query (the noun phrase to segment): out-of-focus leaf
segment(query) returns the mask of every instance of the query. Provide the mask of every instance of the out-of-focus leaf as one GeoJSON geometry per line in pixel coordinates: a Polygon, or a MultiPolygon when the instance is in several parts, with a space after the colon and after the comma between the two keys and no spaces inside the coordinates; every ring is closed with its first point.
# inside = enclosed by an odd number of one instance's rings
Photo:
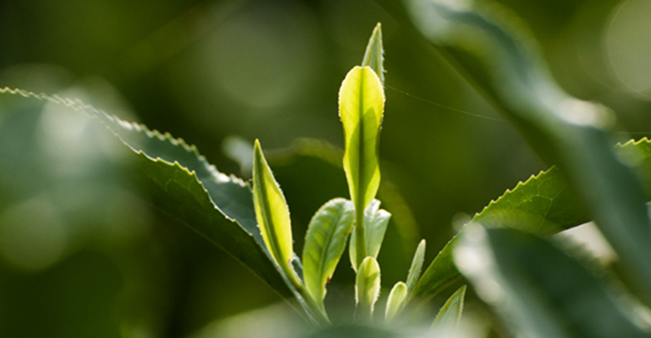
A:
{"type": "Polygon", "coordinates": [[[326,284],[333,274],[345,248],[347,238],[352,230],[354,219],[354,209],[352,202],[338,197],[326,203],[318,210],[310,222],[307,232],[303,253],[304,277],[306,289],[317,303],[321,304],[326,294],[326,284]]]}
{"type": "Polygon", "coordinates": [[[432,325],[432,329],[438,332],[443,332],[450,333],[455,331],[459,324],[462,315],[466,290],[466,286],[464,285],[455,292],[446,302],[440,310],[435,319],[432,325]]]}
{"type": "Polygon", "coordinates": [[[397,282],[394,286],[390,292],[387,300],[387,304],[385,312],[385,320],[390,323],[401,310],[406,302],[408,293],[408,289],[407,285],[403,282],[397,282]]]}
{"type": "Polygon", "coordinates": [[[360,67],[356,66],[346,76],[341,86],[339,94],[339,115],[343,125],[345,138],[345,152],[343,162],[351,197],[356,210],[356,224],[355,231],[357,240],[357,259],[355,266],[367,255],[364,224],[364,212],[375,196],[379,187],[380,177],[378,154],[380,126],[382,122],[385,98],[382,84],[377,74],[369,67],[360,67]]]}
{"type": "MultiPolygon", "coordinates": [[[[581,206],[577,197],[558,168],[554,167],[548,170],[530,178],[525,182],[518,185],[487,205],[482,211],[474,216],[472,221],[488,227],[510,227],[522,229],[542,235],[547,235],[585,223],[590,220],[581,206]]],[[[458,273],[453,265],[451,252],[456,244],[456,235],[443,249],[427,269],[417,287],[417,294],[423,296],[436,294],[458,279],[458,273]]],[[[630,141],[624,144],[618,144],[615,149],[621,158],[634,167],[640,178],[646,191],[646,200],[651,200],[651,141],[645,138],[638,141],[630,141]]]]}
{"type": "Polygon", "coordinates": [[[408,4],[409,12],[418,30],[430,41],[435,44],[457,69],[479,88],[516,127],[544,159],[557,165],[567,177],[570,188],[575,191],[579,202],[607,237],[620,258],[626,273],[647,304],[651,304],[651,249],[647,242],[651,236],[651,227],[642,189],[632,170],[621,162],[613,150],[610,138],[605,130],[611,123],[612,117],[606,109],[597,105],[572,98],[560,89],[551,78],[542,62],[526,29],[506,13],[495,9],[489,10],[470,2],[457,3],[435,0],[409,0],[408,4]]]}
{"type": "Polygon", "coordinates": [[[385,80],[384,75],[385,71],[383,63],[384,63],[384,54],[382,36],[381,23],[378,22],[372,33],[371,37],[367,45],[362,64],[362,66],[367,66],[372,68],[379,77],[382,84],[384,84],[385,80]]]}
{"type": "Polygon", "coordinates": [[[592,338],[621,337],[650,337],[651,332],[645,332],[630,321],[632,313],[625,313],[620,299],[616,299],[602,281],[596,277],[581,264],[553,245],[548,241],[531,234],[511,229],[487,229],[474,225],[464,232],[460,243],[454,251],[455,262],[464,275],[470,280],[481,297],[487,302],[497,308],[505,320],[517,328],[518,334],[527,337],[588,337],[592,338]]]}
{"type": "MultiPolygon", "coordinates": [[[[377,259],[386,231],[391,215],[391,214],[384,210],[379,208],[380,204],[379,200],[373,200],[364,213],[364,221],[366,237],[366,255],[377,259]]],[[[357,268],[355,264],[358,260],[357,253],[357,243],[356,232],[351,235],[349,250],[350,260],[353,267],[355,270],[357,268]]]]}
{"type": "Polygon", "coordinates": [[[356,285],[355,290],[357,309],[357,318],[363,322],[371,321],[375,304],[379,296],[381,288],[381,284],[380,267],[376,260],[372,257],[366,257],[360,265],[356,277],[356,285]]]}
{"type": "Polygon", "coordinates": [[[408,274],[406,283],[408,291],[410,295],[414,292],[418,281],[421,275],[426,249],[426,242],[423,238],[419,244],[413,258],[408,274]]]}
{"type": "Polygon", "coordinates": [[[121,120],[76,100],[6,88],[0,89],[0,93],[13,94],[69,107],[102,124],[134,153],[142,179],[138,181],[144,186],[146,192],[152,195],[157,205],[168,214],[176,218],[236,258],[285,297],[291,297],[292,291],[285,282],[283,274],[274,265],[265,249],[256,223],[251,190],[241,179],[221,173],[200,154],[194,146],[189,146],[181,139],[175,139],[171,135],[149,130],[146,126],[121,120]]]}
{"type": "Polygon", "coordinates": [[[278,265],[281,267],[288,277],[296,280],[297,276],[294,272],[290,264],[293,258],[293,243],[289,210],[283,194],[270,169],[262,152],[259,141],[256,139],[254,147],[253,170],[253,187],[254,207],[258,223],[265,245],[278,265]]]}

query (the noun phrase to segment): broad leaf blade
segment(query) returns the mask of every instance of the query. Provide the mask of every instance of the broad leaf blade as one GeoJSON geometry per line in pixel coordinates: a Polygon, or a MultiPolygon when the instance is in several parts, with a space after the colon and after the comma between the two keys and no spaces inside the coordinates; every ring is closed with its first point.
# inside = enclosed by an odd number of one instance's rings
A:
{"type": "Polygon", "coordinates": [[[403,282],[397,282],[394,286],[390,292],[387,300],[387,304],[385,312],[385,320],[390,323],[400,312],[403,308],[406,302],[408,293],[408,289],[407,285],[403,282]]]}
{"type": "Polygon", "coordinates": [[[649,337],[651,333],[645,332],[630,321],[630,314],[622,311],[622,305],[614,297],[604,283],[573,258],[547,241],[527,233],[510,229],[485,229],[478,226],[474,226],[464,233],[461,243],[454,251],[455,261],[466,277],[472,282],[480,296],[499,310],[504,319],[515,327],[522,336],[543,338],[552,337],[586,337],[595,338],[618,337],[649,337]]]}
{"type": "Polygon", "coordinates": [[[375,259],[371,257],[366,257],[360,265],[356,277],[355,296],[357,307],[357,317],[363,322],[371,321],[375,304],[379,296],[381,288],[381,284],[380,269],[379,265],[375,259]]]}
{"type": "Polygon", "coordinates": [[[293,271],[290,265],[293,257],[293,244],[289,211],[286,201],[266,161],[262,152],[259,142],[256,140],[254,148],[253,171],[253,189],[254,205],[256,216],[262,237],[267,248],[280,267],[292,278],[295,274],[287,272],[293,271]]]}
{"type": "Polygon", "coordinates": [[[371,67],[374,71],[379,77],[382,84],[384,85],[385,80],[384,75],[385,71],[384,66],[384,55],[382,33],[381,27],[381,23],[378,22],[376,26],[373,31],[368,43],[366,49],[362,63],[362,66],[366,66],[371,67]]]}
{"type": "Polygon", "coordinates": [[[354,208],[351,201],[339,198],[330,201],[323,205],[316,213],[310,222],[307,232],[303,253],[303,266],[305,286],[310,294],[317,303],[322,304],[326,291],[325,287],[334,272],[344,250],[347,238],[352,230],[354,219],[354,208]]]}
{"type": "MultiPolygon", "coordinates": [[[[373,200],[364,213],[364,223],[366,238],[366,255],[377,259],[379,254],[389,221],[392,215],[385,210],[379,209],[380,203],[378,200],[373,200]]],[[[353,233],[351,236],[349,250],[350,259],[354,269],[356,269],[355,262],[358,262],[357,251],[357,234],[353,233]]]]}
{"type": "Polygon", "coordinates": [[[460,288],[450,297],[439,311],[432,325],[432,329],[438,332],[442,332],[451,333],[455,331],[460,322],[463,310],[466,289],[465,285],[460,288]]]}
{"type": "Polygon", "coordinates": [[[30,103],[39,101],[66,106],[72,111],[76,111],[104,126],[135,155],[139,169],[136,174],[140,179],[136,181],[143,187],[143,191],[153,196],[157,206],[236,258],[284,297],[291,297],[293,290],[287,286],[283,275],[275,266],[268,255],[256,224],[250,187],[238,178],[221,173],[202,156],[194,146],[187,145],[184,140],[174,138],[169,134],[148,129],[146,126],[121,120],[78,100],[40,94],[18,89],[0,88],[0,93],[20,96],[32,99],[30,103]]]}
{"type": "Polygon", "coordinates": [[[426,250],[426,242],[423,238],[419,244],[415,253],[408,273],[407,280],[406,284],[410,295],[414,293],[417,283],[420,278],[424,261],[425,254],[426,250]]]}

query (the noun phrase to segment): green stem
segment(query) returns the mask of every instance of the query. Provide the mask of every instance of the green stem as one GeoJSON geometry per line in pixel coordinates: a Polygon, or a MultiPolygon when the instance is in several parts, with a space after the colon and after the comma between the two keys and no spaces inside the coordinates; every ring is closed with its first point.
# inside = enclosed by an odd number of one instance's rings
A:
{"type": "Polygon", "coordinates": [[[356,266],[358,267],[367,255],[366,241],[365,237],[364,218],[364,208],[356,205],[356,223],[355,227],[356,237],[356,266]]]}
{"type": "Polygon", "coordinates": [[[320,306],[307,291],[297,275],[289,266],[283,266],[283,270],[294,287],[298,293],[304,300],[310,312],[311,317],[315,320],[317,325],[324,326],[330,324],[329,318],[322,304],[320,306]]]}

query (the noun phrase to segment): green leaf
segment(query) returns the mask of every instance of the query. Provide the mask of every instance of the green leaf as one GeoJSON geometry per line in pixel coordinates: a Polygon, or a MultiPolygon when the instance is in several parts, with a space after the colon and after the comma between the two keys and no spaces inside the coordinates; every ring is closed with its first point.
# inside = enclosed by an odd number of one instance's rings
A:
{"type": "Polygon", "coordinates": [[[352,230],[354,219],[354,209],[352,202],[338,197],[326,203],[318,210],[311,220],[307,231],[303,253],[304,278],[306,289],[316,302],[322,305],[326,292],[325,286],[333,274],[345,248],[347,238],[352,230]]]}
{"type": "MultiPolygon", "coordinates": [[[[279,271],[268,255],[256,223],[250,187],[238,178],[221,173],[202,156],[195,147],[186,144],[184,140],[174,138],[168,133],[162,134],[143,125],[121,120],[78,100],[40,94],[18,89],[0,88],[0,93],[17,95],[13,97],[32,99],[25,103],[41,102],[61,105],[70,108],[70,114],[74,111],[81,112],[80,117],[84,116],[102,125],[124,145],[132,155],[139,170],[134,171],[138,183],[144,192],[152,196],[156,206],[172,217],[178,220],[233,256],[271,286],[275,290],[284,297],[292,297],[294,290],[287,284],[283,273],[279,271]]],[[[9,100],[13,96],[7,95],[2,100],[9,100]]],[[[24,104],[16,101],[17,105],[24,104]]]]}
{"type": "Polygon", "coordinates": [[[410,14],[419,31],[442,51],[444,56],[497,107],[521,132],[524,137],[544,159],[558,166],[566,177],[570,188],[576,193],[578,203],[585,206],[586,213],[607,237],[620,258],[624,271],[647,304],[651,303],[651,249],[647,239],[651,237],[651,223],[646,208],[643,189],[630,168],[623,164],[613,150],[607,130],[613,118],[605,108],[572,98],[555,83],[536,52],[535,43],[525,28],[502,10],[499,17],[470,1],[453,6],[442,0],[409,0],[408,5],[410,14]]]}
{"type": "Polygon", "coordinates": [[[462,314],[466,290],[466,286],[465,285],[460,288],[450,297],[439,311],[432,325],[432,329],[438,332],[445,332],[449,334],[455,331],[460,322],[462,314]]]}
{"type": "MultiPolygon", "coordinates": [[[[364,221],[366,236],[366,255],[377,259],[386,231],[391,215],[391,214],[384,210],[379,208],[380,204],[379,200],[373,200],[364,212],[364,221]]],[[[351,263],[355,272],[357,269],[356,262],[358,261],[357,256],[357,233],[352,233],[350,241],[349,254],[351,263]]]]}
{"type": "MultiPolygon", "coordinates": [[[[516,187],[507,191],[497,199],[491,202],[479,213],[474,216],[472,221],[488,227],[509,227],[526,230],[541,235],[547,235],[585,223],[590,220],[576,195],[570,187],[558,168],[554,167],[531,177],[525,183],[518,183],[516,187]]],[[[421,296],[435,295],[453,283],[459,278],[458,273],[454,267],[451,253],[457,241],[455,236],[443,249],[427,269],[417,287],[417,294],[421,296]]],[[[646,191],[646,199],[651,201],[651,141],[645,138],[638,141],[630,141],[624,144],[618,144],[615,149],[620,157],[633,166],[640,178],[646,191]]]]}
{"type": "Polygon", "coordinates": [[[290,216],[288,207],[283,194],[270,169],[262,152],[259,141],[256,139],[254,147],[253,172],[253,192],[255,213],[263,240],[271,255],[277,263],[290,278],[296,281],[297,277],[290,264],[293,258],[293,245],[290,216]]]}
{"type": "Polygon", "coordinates": [[[363,322],[368,322],[372,320],[373,313],[375,304],[379,296],[381,288],[380,267],[376,260],[372,257],[366,257],[360,265],[356,277],[355,296],[357,307],[357,318],[363,322]]]}
{"type": "Polygon", "coordinates": [[[421,275],[426,249],[426,242],[423,238],[419,244],[415,253],[408,273],[407,280],[406,284],[410,295],[414,292],[418,281],[421,275]]]}
{"type": "Polygon", "coordinates": [[[357,263],[367,255],[364,225],[364,211],[374,198],[379,187],[380,175],[378,156],[379,138],[379,132],[383,116],[385,98],[382,83],[371,67],[360,67],[356,66],[348,73],[341,86],[339,94],[339,115],[343,125],[345,140],[345,150],[343,164],[347,179],[351,198],[356,210],[356,225],[355,229],[357,245],[357,263]]]}
{"type": "Polygon", "coordinates": [[[480,296],[487,302],[497,308],[504,320],[517,329],[519,335],[526,337],[588,337],[592,338],[623,337],[649,337],[650,333],[642,330],[631,321],[633,312],[629,309],[625,312],[621,297],[617,298],[611,293],[612,289],[586,269],[583,265],[548,241],[531,234],[511,229],[487,229],[474,225],[463,234],[461,242],[454,251],[455,261],[458,267],[474,286],[480,296]]]}
{"type": "MultiPolygon", "coordinates": [[[[344,151],[326,141],[306,138],[294,140],[290,147],[274,152],[274,155],[268,154],[267,159],[273,167],[276,177],[284,176],[291,177],[296,170],[317,170],[320,175],[335,177],[341,173],[342,161],[344,151]]],[[[379,188],[377,196],[386,210],[391,210],[391,221],[398,238],[392,240],[398,240],[405,254],[411,254],[413,246],[417,244],[420,239],[420,229],[409,206],[401,192],[391,181],[384,180],[379,188]]],[[[346,187],[335,180],[329,187],[330,196],[341,194],[340,190],[346,187]]],[[[321,184],[315,183],[307,187],[317,187],[321,184]]],[[[326,192],[320,190],[322,194],[326,192]]]]}
{"type": "Polygon", "coordinates": [[[403,282],[397,282],[394,286],[390,292],[387,300],[387,304],[385,312],[385,318],[386,322],[390,322],[394,319],[396,315],[400,313],[406,303],[408,293],[408,289],[407,285],[403,282]]]}
{"type": "Polygon", "coordinates": [[[362,66],[366,66],[371,67],[374,71],[379,77],[382,84],[384,85],[385,80],[384,75],[385,71],[383,63],[384,63],[384,54],[382,36],[381,23],[378,22],[374,29],[367,45],[362,64],[362,66]]]}

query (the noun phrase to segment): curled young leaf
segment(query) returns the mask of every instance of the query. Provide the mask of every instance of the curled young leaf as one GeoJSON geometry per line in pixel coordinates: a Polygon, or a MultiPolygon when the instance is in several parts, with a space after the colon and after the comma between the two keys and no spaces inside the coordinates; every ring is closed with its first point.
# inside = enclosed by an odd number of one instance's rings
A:
{"type": "MultiPolygon", "coordinates": [[[[390,213],[382,209],[379,209],[380,203],[378,200],[373,200],[364,212],[365,241],[366,255],[376,259],[379,254],[389,221],[391,217],[390,213]]],[[[358,269],[357,268],[356,262],[358,262],[357,238],[357,234],[353,233],[351,237],[349,250],[350,260],[354,270],[358,269]]]]}
{"type": "Polygon", "coordinates": [[[413,258],[408,274],[407,281],[406,286],[407,284],[408,293],[411,295],[414,291],[417,283],[421,275],[422,269],[424,263],[424,259],[426,248],[426,242],[424,238],[419,244],[413,258]]]}
{"type": "Polygon", "coordinates": [[[254,149],[253,172],[253,189],[255,213],[263,240],[272,257],[281,268],[294,282],[298,279],[291,266],[291,260],[293,259],[292,236],[289,210],[285,199],[272,173],[262,152],[259,141],[256,139],[254,149]]]}
{"type": "Polygon", "coordinates": [[[345,248],[347,238],[352,230],[354,219],[354,208],[351,202],[342,198],[337,198],[326,203],[317,211],[310,222],[306,236],[303,254],[303,269],[306,289],[316,302],[322,305],[326,292],[325,286],[333,274],[345,248]]]}
{"type": "Polygon", "coordinates": [[[387,300],[387,304],[385,312],[385,318],[386,322],[391,322],[395,317],[403,308],[406,302],[408,293],[408,289],[407,285],[403,282],[397,282],[394,286],[390,292],[389,296],[387,300]]]}
{"type": "Polygon", "coordinates": [[[378,22],[372,33],[366,48],[365,54],[363,59],[362,66],[367,66],[372,68],[379,77],[383,85],[385,81],[384,76],[385,70],[383,65],[384,59],[383,53],[384,55],[382,36],[381,23],[378,22]]]}
{"type": "Polygon", "coordinates": [[[454,333],[461,319],[461,315],[462,315],[466,289],[467,287],[464,285],[455,292],[446,302],[440,310],[435,319],[432,325],[432,329],[438,332],[444,332],[448,334],[454,333]]]}
{"type": "Polygon", "coordinates": [[[356,293],[357,315],[358,319],[363,322],[367,322],[371,321],[375,304],[379,296],[381,287],[380,267],[376,260],[372,257],[366,257],[362,262],[359,267],[356,278],[356,285],[355,289],[356,293]]]}

